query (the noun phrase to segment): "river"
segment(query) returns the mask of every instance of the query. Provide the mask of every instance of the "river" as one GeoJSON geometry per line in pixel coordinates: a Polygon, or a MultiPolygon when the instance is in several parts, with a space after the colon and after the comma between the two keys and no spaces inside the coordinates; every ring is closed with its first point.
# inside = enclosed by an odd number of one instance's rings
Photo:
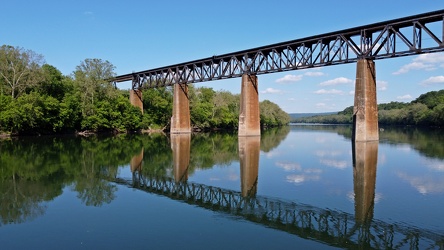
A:
{"type": "Polygon", "coordinates": [[[263,131],[261,137],[239,137],[234,133],[204,133],[174,136],[159,134],[77,137],[73,136],[49,136],[0,139],[0,249],[242,249],[444,249],[444,134],[441,129],[397,128],[388,127],[380,130],[380,142],[351,143],[351,126],[293,125],[287,127],[263,131]]]}

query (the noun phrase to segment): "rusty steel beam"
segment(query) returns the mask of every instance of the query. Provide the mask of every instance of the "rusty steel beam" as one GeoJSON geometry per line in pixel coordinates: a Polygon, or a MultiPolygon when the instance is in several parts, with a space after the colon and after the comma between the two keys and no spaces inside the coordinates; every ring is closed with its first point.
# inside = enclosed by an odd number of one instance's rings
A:
{"type": "Polygon", "coordinates": [[[335,65],[355,62],[359,59],[369,59],[373,60],[444,51],[444,9],[436,11],[372,24],[285,42],[255,48],[168,66],[118,76],[111,80],[116,83],[127,81],[132,81],[134,89],[164,86],[169,86],[179,83],[193,83],[240,77],[245,73],[257,75],[277,72],[335,65]]]}

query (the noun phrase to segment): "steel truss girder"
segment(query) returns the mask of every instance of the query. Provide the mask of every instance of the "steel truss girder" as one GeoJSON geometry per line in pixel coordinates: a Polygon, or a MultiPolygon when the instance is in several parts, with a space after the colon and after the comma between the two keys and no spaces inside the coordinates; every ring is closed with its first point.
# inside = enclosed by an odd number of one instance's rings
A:
{"type": "Polygon", "coordinates": [[[114,82],[133,81],[132,89],[168,86],[179,83],[193,83],[239,77],[246,73],[255,75],[333,65],[355,62],[362,58],[368,58],[373,60],[427,53],[439,52],[444,51],[444,9],[433,12],[372,24],[349,29],[251,49],[169,66],[118,76],[113,79],[114,82]]]}

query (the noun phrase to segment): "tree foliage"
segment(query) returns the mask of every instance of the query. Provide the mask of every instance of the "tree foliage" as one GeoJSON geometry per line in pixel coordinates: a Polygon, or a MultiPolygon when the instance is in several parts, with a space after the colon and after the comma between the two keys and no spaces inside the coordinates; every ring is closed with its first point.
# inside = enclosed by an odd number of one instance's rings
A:
{"type": "MultiPolygon", "coordinates": [[[[113,66],[110,62],[99,59],[86,59],[78,65],[72,77],[64,75],[55,67],[47,64],[41,65],[35,62],[30,66],[21,66],[28,71],[22,73],[21,81],[15,80],[15,88],[6,88],[4,76],[2,82],[2,92],[0,96],[0,131],[22,134],[39,134],[62,133],[87,130],[96,131],[129,131],[141,129],[142,117],[140,110],[132,106],[127,99],[128,91],[119,91],[107,80],[115,75],[113,66]],[[10,91],[4,93],[3,89],[10,91]],[[32,77],[36,79],[27,79],[32,77]]],[[[15,69],[0,69],[1,76],[11,75],[15,79],[12,73],[19,71],[15,69]]],[[[24,51],[21,58],[16,56],[15,60],[24,61],[25,55],[34,55],[28,51],[24,51]]],[[[16,53],[22,50],[3,45],[2,49],[6,48],[16,53]]],[[[21,65],[27,65],[23,61],[21,65]]],[[[12,57],[8,54],[8,58],[12,57]]]]}
{"type": "Polygon", "coordinates": [[[0,80],[1,94],[5,93],[10,95],[14,98],[16,98],[22,94],[26,90],[36,85],[41,82],[43,76],[41,67],[44,61],[42,55],[38,54],[31,50],[26,50],[23,48],[6,45],[0,46],[0,80]]]}
{"type": "MultiPolygon", "coordinates": [[[[413,101],[409,103],[397,102],[392,102],[378,105],[378,120],[380,124],[389,125],[408,125],[431,126],[444,126],[444,90],[433,91],[423,94],[413,101]]],[[[343,124],[352,124],[353,106],[350,106],[337,114],[331,115],[308,117],[295,119],[291,122],[316,123],[343,124]]]]}
{"type": "MultiPolygon", "coordinates": [[[[108,61],[100,59],[86,59],[79,64],[71,76],[64,76],[55,66],[44,64],[43,56],[32,51],[17,47],[3,45],[0,50],[0,132],[24,134],[70,133],[77,131],[90,131],[95,132],[110,131],[114,132],[167,128],[170,122],[173,102],[173,93],[171,87],[163,87],[143,90],[142,96],[144,109],[143,116],[138,108],[133,107],[128,100],[130,91],[117,89],[110,81],[115,75],[115,66],[108,61]]],[[[190,111],[192,126],[198,130],[204,130],[216,128],[227,129],[236,129],[238,125],[240,95],[234,95],[226,91],[215,91],[211,88],[203,87],[196,88],[189,84],[190,111]]],[[[261,124],[265,127],[277,126],[288,124],[289,116],[275,104],[269,101],[265,101],[260,104],[261,112],[261,124]]]]}
{"type": "MultiPolygon", "coordinates": [[[[190,86],[189,90],[191,122],[194,126],[199,129],[219,128],[226,129],[232,129],[237,127],[239,122],[239,109],[240,95],[235,95],[225,91],[215,91],[211,88],[205,87],[194,88],[190,86]]],[[[290,120],[289,116],[276,104],[268,100],[265,100],[260,103],[260,122],[262,127],[267,127],[280,126],[288,124],[290,120]]]]}

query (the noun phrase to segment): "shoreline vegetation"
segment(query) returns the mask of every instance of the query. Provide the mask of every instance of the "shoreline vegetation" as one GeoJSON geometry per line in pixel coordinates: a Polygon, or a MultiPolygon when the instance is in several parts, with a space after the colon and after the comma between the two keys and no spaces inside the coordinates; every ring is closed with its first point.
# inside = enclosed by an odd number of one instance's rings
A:
{"type": "MultiPolygon", "coordinates": [[[[384,104],[378,104],[378,121],[379,125],[412,126],[437,127],[444,127],[444,90],[432,91],[421,95],[416,99],[409,103],[399,102],[392,102],[384,104]]],[[[353,106],[351,106],[346,108],[342,111],[335,114],[315,115],[294,118],[290,119],[292,123],[327,124],[353,124],[353,106]]]]}
{"type": "MultiPolygon", "coordinates": [[[[114,65],[108,61],[100,59],[86,59],[80,63],[70,75],[64,75],[55,67],[45,63],[44,57],[31,50],[2,44],[0,48],[0,137],[28,135],[75,134],[83,136],[94,134],[107,133],[112,134],[137,132],[141,133],[164,132],[169,131],[169,125],[172,111],[173,93],[172,87],[166,87],[147,89],[143,89],[143,115],[140,109],[131,105],[129,101],[129,90],[118,89],[106,79],[112,79],[116,74],[114,65]]],[[[238,125],[240,95],[231,93],[227,91],[217,91],[207,87],[195,87],[190,83],[188,94],[190,105],[190,116],[193,131],[227,130],[236,130],[238,125]]],[[[262,128],[286,125],[290,122],[290,116],[276,104],[264,99],[260,104],[260,121],[262,128]]]]}
{"type": "MultiPolygon", "coordinates": [[[[143,133],[168,132],[172,109],[173,95],[172,87],[143,89],[143,113],[129,103],[129,90],[121,90],[107,80],[115,76],[115,67],[108,61],[100,59],[86,59],[80,63],[70,75],[64,75],[55,67],[45,63],[44,57],[31,50],[2,44],[0,48],[0,138],[25,135],[76,134],[82,136],[89,136],[93,134],[143,133]]],[[[195,87],[190,83],[188,95],[190,104],[190,117],[193,132],[221,130],[237,130],[239,115],[240,95],[224,91],[216,91],[208,87],[195,87]]],[[[442,127],[444,123],[444,90],[427,92],[410,103],[394,102],[378,105],[378,117],[380,125],[405,125],[442,127]]],[[[260,103],[260,123],[262,128],[279,127],[290,123],[329,124],[352,124],[353,116],[353,106],[346,108],[342,112],[292,118],[276,104],[267,99],[260,103]]]]}

